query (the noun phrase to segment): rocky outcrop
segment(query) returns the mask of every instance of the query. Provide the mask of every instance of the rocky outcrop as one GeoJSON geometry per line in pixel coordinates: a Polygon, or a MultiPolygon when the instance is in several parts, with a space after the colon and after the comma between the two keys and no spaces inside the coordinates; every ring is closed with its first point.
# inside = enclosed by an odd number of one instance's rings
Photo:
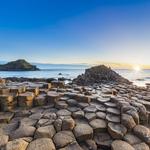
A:
{"type": "Polygon", "coordinates": [[[91,67],[93,68],[86,69],[84,74],[80,75],[75,79],[74,78],[73,82],[79,85],[92,85],[98,83],[98,84],[103,83],[113,82],[122,83],[131,83],[128,80],[122,77],[117,73],[110,68],[107,67],[103,65],[98,65],[100,66],[91,67]]]}
{"type": "Polygon", "coordinates": [[[1,65],[0,66],[0,71],[34,71],[39,70],[36,66],[32,65],[26,61],[22,59],[19,59],[19,60],[8,62],[7,64],[1,65]]]}
{"type": "Polygon", "coordinates": [[[150,104],[146,103],[142,101],[150,101],[149,94],[150,96],[150,90],[147,88],[141,88],[127,84],[116,84],[110,83],[91,86],[78,86],[74,84],[64,84],[64,82],[58,81],[49,83],[43,82],[11,82],[6,83],[0,87],[0,150],[149,150],[150,144],[150,131],[149,127],[150,119],[150,104]]]}

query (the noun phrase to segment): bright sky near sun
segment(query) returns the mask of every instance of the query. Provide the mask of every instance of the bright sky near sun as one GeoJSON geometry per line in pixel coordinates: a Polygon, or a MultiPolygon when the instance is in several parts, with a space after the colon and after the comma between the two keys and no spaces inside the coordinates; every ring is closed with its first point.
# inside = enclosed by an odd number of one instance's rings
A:
{"type": "Polygon", "coordinates": [[[114,62],[121,63],[150,65],[150,0],[54,0],[6,0],[0,2],[0,60],[12,60],[22,58],[29,60],[31,62],[56,63],[89,63],[93,64],[103,62],[114,62]]]}

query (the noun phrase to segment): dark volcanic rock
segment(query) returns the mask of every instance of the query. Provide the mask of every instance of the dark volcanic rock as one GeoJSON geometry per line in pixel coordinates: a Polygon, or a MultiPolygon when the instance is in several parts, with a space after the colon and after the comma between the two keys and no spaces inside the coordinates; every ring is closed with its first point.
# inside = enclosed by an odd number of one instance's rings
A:
{"type": "Polygon", "coordinates": [[[6,81],[19,82],[45,82],[49,83],[53,81],[57,81],[56,80],[55,78],[33,78],[19,77],[9,77],[5,78],[6,81]]]}
{"type": "Polygon", "coordinates": [[[8,64],[0,65],[0,70],[3,71],[34,71],[39,70],[36,66],[32,65],[26,61],[22,59],[14,61],[10,62],[6,63],[8,64]]]}
{"type": "Polygon", "coordinates": [[[104,65],[98,65],[100,66],[96,66],[88,69],[87,68],[84,74],[80,75],[75,79],[74,78],[73,82],[79,85],[92,85],[96,83],[105,83],[110,82],[125,83],[129,83],[131,82],[121,76],[110,68],[109,68],[104,65]]]}

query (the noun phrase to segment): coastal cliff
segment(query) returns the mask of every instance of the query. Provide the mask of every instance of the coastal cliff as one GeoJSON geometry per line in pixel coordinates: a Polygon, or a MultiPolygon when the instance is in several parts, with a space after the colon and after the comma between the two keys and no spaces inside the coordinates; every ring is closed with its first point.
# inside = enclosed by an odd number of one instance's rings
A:
{"type": "Polygon", "coordinates": [[[9,62],[6,64],[0,65],[0,71],[36,71],[40,69],[35,66],[29,63],[25,60],[24,59],[20,59],[18,60],[9,62]]]}

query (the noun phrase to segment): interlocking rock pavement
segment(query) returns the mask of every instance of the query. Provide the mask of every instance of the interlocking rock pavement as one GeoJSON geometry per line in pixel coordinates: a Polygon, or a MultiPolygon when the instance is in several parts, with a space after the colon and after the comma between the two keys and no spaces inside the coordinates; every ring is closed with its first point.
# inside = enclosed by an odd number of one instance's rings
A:
{"type": "Polygon", "coordinates": [[[0,149],[3,150],[149,150],[150,142],[150,131],[149,127],[150,119],[150,88],[142,88],[127,84],[102,84],[90,86],[78,86],[74,84],[65,84],[62,82],[56,81],[52,83],[38,82],[34,83],[30,82],[26,82],[20,83],[16,82],[4,83],[0,88],[0,149]]]}

